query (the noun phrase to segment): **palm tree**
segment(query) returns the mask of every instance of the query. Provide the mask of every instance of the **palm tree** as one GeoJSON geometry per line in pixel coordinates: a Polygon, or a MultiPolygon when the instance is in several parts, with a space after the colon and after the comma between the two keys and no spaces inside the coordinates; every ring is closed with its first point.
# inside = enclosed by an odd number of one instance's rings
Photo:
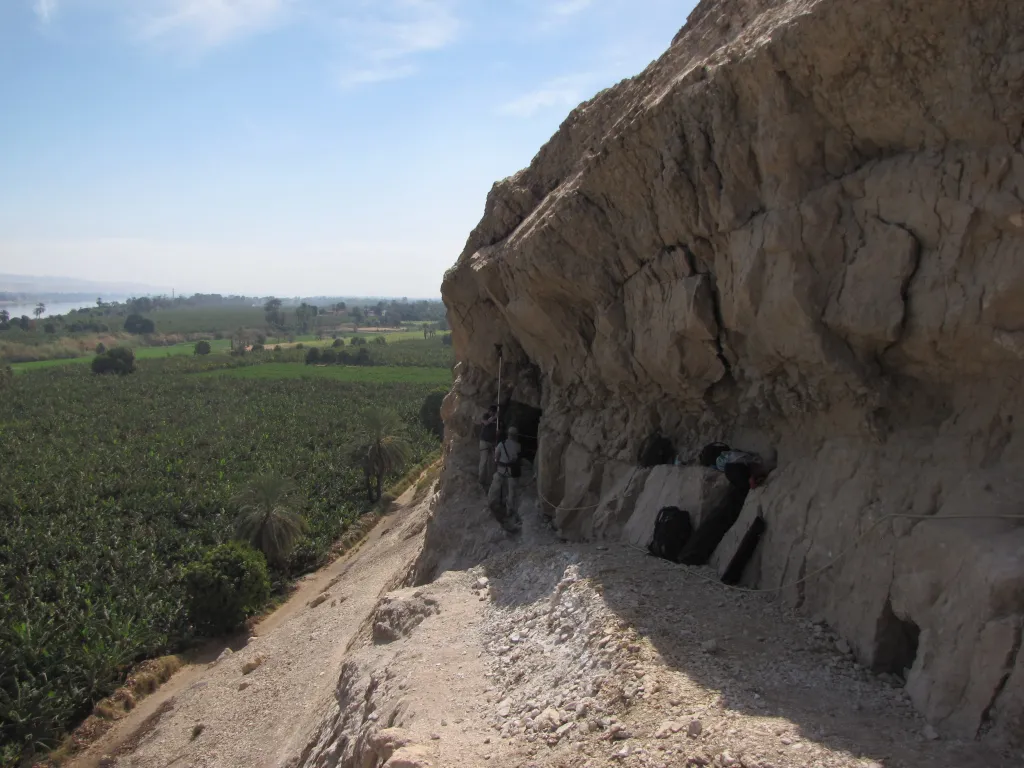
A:
{"type": "Polygon", "coordinates": [[[394,411],[378,408],[371,408],[364,417],[364,433],[368,442],[360,449],[369,502],[373,502],[381,498],[385,478],[398,472],[404,467],[409,458],[411,451],[410,446],[401,435],[403,425],[399,417],[394,411]]]}
{"type": "Polygon", "coordinates": [[[271,564],[283,566],[301,534],[307,530],[306,520],[294,509],[296,488],[290,480],[277,473],[269,473],[258,477],[232,499],[232,504],[238,509],[237,536],[262,552],[271,564]]]}
{"type": "Polygon", "coordinates": [[[41,317],[45,313],[46,309],[45,305],[42,301],[36,304],[34,311],[33,309],[34,314],[37,319],[41,317]]]}

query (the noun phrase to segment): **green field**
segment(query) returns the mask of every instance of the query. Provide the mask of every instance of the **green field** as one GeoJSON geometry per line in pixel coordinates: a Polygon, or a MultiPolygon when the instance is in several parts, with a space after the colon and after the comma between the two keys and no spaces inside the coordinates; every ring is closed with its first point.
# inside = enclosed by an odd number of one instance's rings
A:
{"type": "MultiPolygon", "coordinates": [[[[137,360],[153,359],[194,354],[195,342],[185,343],[167,346],[155,346],[151,347],[141,346],[133,348],[137,360]]],[[[16,373],[72,364],[90,363],[96,355],[91,354],[84,356],[24,363],[17,363],[10,365],[16,373]]],[[[210,342],[213,353],[223,353],[228,351],[230,347],[230,340],[216,340],[210,342]]]]}
{"type": "Polygon", "coordinates": [[[207,308],[185,308],[158,310],[145,314],[155,322],[157,333],[171,334],[230,332],[239,328],[263,328],[266,324],[266,318],[262,307],[209,307],[207,308]]]}
{"type": "MultiPolygon", "coordinates": [[[[339,337],[347,341],[353,337],[363,338],[370,342],[374,338],[383,336],[388,342],[420,340],[424,341],[423,332],[416,330],[388,331],[383,332],[367,331],[360,330],[354,333],[350,330],[340,330],[335,333],[339,337]]],[[[335,331],[319,340],[315,335],[309,334],[293,336],[290,343],[287,338],[271,336],[267,341],[267,345],[295,343],[302,343],[306,346],[329,346],[333,343],[335,331]]]]}
{"type": "MultiPolygon", "coordinates": [[[[383,365],[450,366],[454,364],[454,356],[450,347],[443,346],[439,336],[428,340],[423,339],[422,332],[412,331],[378,333],[338,334],[350,346],[351,336],[358,336],[372,342],[374,338],[382,336],[388,341],[387,346],[370,345],[376,361],[383,365]]],[[[195,342],[187,342],[168,346],[133,346],[136,358],[140,360],[194,355],[195,342]]],[[[10,364],[15,373],[67,365],[90,363],[95,355],[91,354],[83,356],[10,364]]],[[[305,349],[311,347],[326,348],[333,346],[334,339],[329,337],[318,341],[312,336],[295,337],[294,342],[271,338],[267,340],[267,347],[271,349],[278,343],[284,350],[294,349],[300,342],[305,349]]],[[[229,339],[211,340],[212,354],[228,354],[231,344],[229,339]]]]}
{"type": "MultiPolygon", "coordinates": [[[[407,466],[418,465],[436,452],[440,441],[420,420],[436,415],[437,393],[450,387],[451,373],[445,366],[307,366],[300,362],[262,362],[274,354],[192,357],[190,349],[167,357],[168,348],[146,348],[131,376],[94,375],[87,366],[37,366],[0,381],[0,442],[6,447],[0,467],[0,729],[0,765],[14,764],[19,758],[54,744],[122,680],[134,662],[181,649],[196,634],[187,609],[183,573],[211,548],[232,538],[236,516],[232,498],[255,479],[275,472],[293,479],[298,491],[296,508],[309,526],[284,565],[270,569],[277,594],[285,593],[289,580],[322,564],[332,544],[370,505],[358,456],[365,455],[367,414],[382,406],[399,414],[399,438],[409,446],[407,466]]],[[[419,344],[433,356],[439,348],[420,339],[419,344]]],[[[299,349],[279,355],[302,356],[299,349]]]]}
{"type": "Polygon", "coordinates": [[[208,371],[198,375],[240,379],[261,379],[265,380],[315,378],[350,383],[403,383],[450,387],[452,380],[451,371],[445,368],[401,366],[374,366],[308,365],[301,363],[267,363],[258,365],[208,371]]]}

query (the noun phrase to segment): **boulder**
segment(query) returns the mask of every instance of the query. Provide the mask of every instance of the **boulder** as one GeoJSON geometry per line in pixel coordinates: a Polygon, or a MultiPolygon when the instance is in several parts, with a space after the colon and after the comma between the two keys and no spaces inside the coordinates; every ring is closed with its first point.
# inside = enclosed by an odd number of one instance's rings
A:
{"type": "MultiPolygon", "coordinates": [[[[731,584],[739,584],[752,561],[756,562],[756,558],[767,525],[756,492],[748,496],[738,519],[725,535],[713,553],[709,564],[715,569],[724,582],[731,584]]],[[[750,583],[756,583],[756,573],[748,573],[750,583]]]]}
{"type": "Polygon", "coordinates": [[[383,764],[383,768],[430,768],[433,764],[429,750],[427,748],[419,746],[406,746],[399,749],[383,764]]]}
{"type": "Polygon", "coordinates": [[[375,643],[390,643],[407,636],[426,618],[439,612],[438,602],[434,598],[424,595],[418,589],[407,589],[386,594],[379,601],[372,618],[372,635],[375,643]]]}
{"type": "Polygon", "coordinates": [[[684,466],[659,466],[653,468],[643,479],[642,488],[622,535],[622,539],[635,546],[646,547],[651,541],[658,512],[665,506],[676,506],[689,512],[692,525],[696,528],[710,510],[722,499],[728,485],[722,473],[702,467],[684,466]]]}

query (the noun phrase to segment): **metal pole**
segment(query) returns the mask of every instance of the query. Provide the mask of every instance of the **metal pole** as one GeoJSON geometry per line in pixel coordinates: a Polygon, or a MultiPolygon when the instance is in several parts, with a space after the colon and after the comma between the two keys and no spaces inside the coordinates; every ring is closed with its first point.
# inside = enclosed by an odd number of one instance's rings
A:
{"type": "Polygon", "coordinates": [[[496,347],[499,362],[498,379],[498,386],[496,402],[496,417],[495,421],[496,427],[496,437],[500,440],[500,413],[502,364],[503,356],[502,345],[498,344],[496,347]]]}
{"type": "MultiPolygon", "coordinates": [[[[495,432],[496,439],[500,446],[500,420],[501,386],[502,362],[502,348],[500,344],[496,346],[498,356],[499,365],[498,376],[498,385],[496,401],[495,432]]],[[[501,488],[500,501],[501,505],[504,506],[506,499],[506,480],[504,476],[500,476],[500,490],[501,488]]]]}

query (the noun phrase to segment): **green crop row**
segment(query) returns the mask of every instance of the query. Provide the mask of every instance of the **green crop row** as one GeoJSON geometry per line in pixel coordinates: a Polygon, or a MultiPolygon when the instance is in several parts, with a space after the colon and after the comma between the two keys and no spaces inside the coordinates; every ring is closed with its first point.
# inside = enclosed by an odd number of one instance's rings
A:
{"type": "Polygon", "coordinates": [[[302,363],[253,365],[254,360],[219,355],[140,360],[134,375],[98,377],[83,365],[28,372],[3,381],[0,393],[0,521],[0,753],[11,759],[52,744],[100,698],[110,693],[133,661],[179,649],[193,634],[184,607],[183,570],[212,547],[231,538],[235,519],[230,498],[262,473],[277,472],[293,479],[299,490],[299,509],[309,526],[284,567],[272,572],[278,590],[293,576],[318,566],[346,527],[369,508],[362,474],[354,459],[365,411],[383,406],[399,413],[414,465],[437,449],[437,439],[419,424],[419,408],[442,380],[412,367],[402,381],[371,375],[364,381],[325,376],[263,376],[281,365],[306,370],[302,363]],[[246,375],[188,375],[206,370],[246,375]]]}

